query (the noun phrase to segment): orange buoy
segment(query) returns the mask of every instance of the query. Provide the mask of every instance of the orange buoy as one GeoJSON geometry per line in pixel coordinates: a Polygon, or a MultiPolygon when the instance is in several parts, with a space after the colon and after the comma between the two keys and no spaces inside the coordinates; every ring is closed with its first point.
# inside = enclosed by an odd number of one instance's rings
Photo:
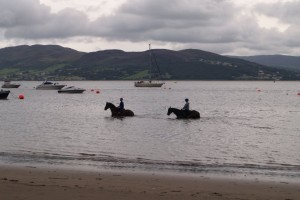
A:
{"type": "Polygon", "coordinates": [[[24,99],[24,95],[22,94],[20,94],[19,97],[19,99],[24,99]]]}

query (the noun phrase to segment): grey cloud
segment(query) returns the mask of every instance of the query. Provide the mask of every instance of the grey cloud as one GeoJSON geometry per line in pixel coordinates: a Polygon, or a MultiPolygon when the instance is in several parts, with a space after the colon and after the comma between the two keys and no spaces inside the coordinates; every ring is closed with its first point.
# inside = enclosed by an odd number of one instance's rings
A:
{"type": "Polygon", "coordinates": [[[5,36],[9,38],[27,38],[31,39],[64,38],[75,36],[88,36],[101,37],[109,40],[130,41],[140,41],[151,40],[182,43],[220,43],[237,42],[241,40],[249,41],[254,37],[250,34],[258,30],[257,24],[252,22],[246,18],[239,16],[239,8],[236,7],[228,0],[131,0],[126,2],[112,15],[99,18],[91,23],[84,13],[71,9],[66,9],[57,13],[51,13],[48,7],[41,4],[36,0],[9,0],[15,3],[5,3],[4,0],[0,0],[2,6],[1,10],[10,10],[13,17],[6,13],[6,18],[12,20],[2,20],[0,26],[6,26],[5,36]],[[22,5],[23,11],[18,10],[14,5],[22,5]],[[26,15],[23,21],[17,21],[22,15],[26,15]],[[248,20],[246,25],[244,20],[248,20]]]}
{"type": "Polygon", "coordinates": [[[276,38],[273,40],[270,39],[268,40],[270,43],[276,41],[276,42],[280,41],[280,45],[283,46],[291,48],[299,47],[300,45],[300,37],[299,39],[300,31],[300,11],[299,13],[300,7],[300,2],[298,1],[293,1],[291,2],[280,3],[268,4],[260,4],[256,5],[255,10],[257,12],[266,16],[276,18],[281,22],[288,25],[288,28],[276,38]]]}
{"type": "Polygon", "coordinates": [[[0,27],[6,27],[23,26],[35,24],[40,24],[49,19],[50,12],[50,8],[44,5],[39,4],[39,0],[0,0],[0,27]]]}
{"type": "Polygon", "coordinates": [[[178,19],[183,20],[196,20],[200,21],[205,22],[223,17],[226,18],[231,16],[230,12],[232,9],[232,5],[225,0],[204,0],[200,1],[196,0],[164,0],[160,1],[154,0],[150,1],[144,0],[133,0],[122,6],[119,12],[139,16],[147,16],[152,18],[174,20],[178,19]]]}
{"type": "Polygon", "coordinates": [[[299,13],[300,7],[300,2],[298,1],[294,1],[290,2],[280,3],[280,2],[272,4],[264,4],[266,3],[257,4],[255,7],[255,11],[270,17],[278,18],[277,19],[284,23],[288,23],[295,24],[293,23],[299,24],[300,22],[300,11],[299,13]]]}
{"type": "Polygon", "coordinates": [[[299,2],[268,4],[260,4],[255,7],[253,11],[273,17],[276,17],[283,22],[292,24],[286,32],[282,33],[277,30],[270,30],[259,27],[254,17],[247,15],[241,15],[241,9],[233,4],[231,0],[127,0],[116,12],[111,15],[101,17],[94,21],[90,21],[85,13],[72,9],[65,9],[57,13],[51,13],[50,8],[42,4],[37,0],[0,0],[0,30],[3,29],[6,38],[35,39],[46,39],[50,38],[54,39],[67,38],[75,36],[99,37],[107,40],[136,42],[153,40],[159,42],[201,48],[205,47],[208,50],[220,53],[230,51],[234,51],[234,49],[246,49],[250,52],[265,52],[269,51],[274,52],[274,49],[280,49],[285,51],[290,47],[300,45],[300,39],[297,38],[300,33],[298,26],[300,17],[298,13],[300,6],[299,2]]]}
{"type": "Polygon", "coordinates": [[[104,36],[111,39],[125,39],[135,41],[139,41],[147,39],[152,39],[161,41],[180,42],[220,42],[224,42],[237,39],[237,36],[233,34],[238,29],[233,26],[230,26],[231,31],[225,27],[231,25],[233,21],[237,20],[236,17],[237,8],[229,1],[223,0],[204,0],[202,1],[194,0],[133,0],[124,4],[115,15],[99,19],[93,23],[96,28],[93,31],[95,35],[104,36]]]}
{"type": "Polygon", "coordinates": [[[61,11],[57,13],[51,13],[50,8],[42,4],[37,0],[0,0],[0,27],[7,29],[4,33],[7,38],[41,39],[50,38],[63,38],[81,35],[86,35],[88,27],[90,22],[85,14],[76,10],[68,8],[61,11]]]}
{"type": "Polygon", "coordinates": [[[17,26],[9,29],[5,32],[6,37],[15,38],[26,38],[30,39],[51,38],[63,38],[81,35],[86,35],[87,25],[88,27],[89,22],[88,18],[82,13],[78,11],[71,9],[65,9],[56,14],[52,14],[48,20],[41,24],[33,24],[30,26],[17,26]]]}

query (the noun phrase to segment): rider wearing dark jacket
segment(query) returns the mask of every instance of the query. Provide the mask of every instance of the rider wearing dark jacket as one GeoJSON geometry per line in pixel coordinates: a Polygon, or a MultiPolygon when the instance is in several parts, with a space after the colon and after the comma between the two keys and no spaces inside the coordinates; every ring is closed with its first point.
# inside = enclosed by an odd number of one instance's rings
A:
{"type": "Polygon", "coordinates": [[[188,115],[190,111],[189,110],[189,99],[186,98],[185,101],[186,102],[183,108],[182,109],[185,115],[188,115]]]}
{"type": "Polygon", "coordinates": [[[118,107],[119,110],[118,111],[119,113],[120,111],[120,113],[124,111],[124,105],[123,98],[120,98],[120,103],[118,107]]]}

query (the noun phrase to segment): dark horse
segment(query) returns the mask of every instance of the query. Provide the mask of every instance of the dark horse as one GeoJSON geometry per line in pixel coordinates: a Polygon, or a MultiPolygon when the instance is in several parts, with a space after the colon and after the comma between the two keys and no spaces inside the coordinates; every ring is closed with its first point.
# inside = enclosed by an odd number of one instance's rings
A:
{"type": "Polygon", "coordinates": [[[123,110],[123,112],[119,112],[119,109],[113,104],[109,102],[107,102],[105,107],[104,110],[110,109],[112,114],[112,117],[117,117],[130,116],[134,116],[134,113],[130,110],[126,110],[128,109],[123,110]]]}
{"type": "Polygon", "coordinates": [[[188,111],[181,110],[176,108],[171,108],[171,106],[168,110],[167,115],[171,115],[169,114],[174,113],[176,115],[178,119],[198,119],[200,118],[200,114],[199,112],[194,110],[188,111]]]}

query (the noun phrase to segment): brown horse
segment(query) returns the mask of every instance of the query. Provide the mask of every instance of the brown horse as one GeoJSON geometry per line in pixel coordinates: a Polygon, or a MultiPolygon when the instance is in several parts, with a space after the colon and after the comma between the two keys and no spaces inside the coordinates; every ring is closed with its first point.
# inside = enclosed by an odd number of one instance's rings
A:
{"type": "Polygon", "coordinates": [[[179,119],[199,119],[200,117],[200,113],[197,111],[193,110],[186,112],[186,111],[174,108],[171,108],[171,106],[168,110],[167,115],[171,115],[169,114],[174,113],[177,117],[179,119]]]}
{"type": "Polygon", "coordinates": [[[113,104],[109,102],[107,102],[105,107],[104,110],[110,109],[111,111],[112,117],[121,117],[130,116],[134,116],[134,115],[133,111],[129,110],[126,109],[121,112],[119,112],[119,109],[113,104]]]}

